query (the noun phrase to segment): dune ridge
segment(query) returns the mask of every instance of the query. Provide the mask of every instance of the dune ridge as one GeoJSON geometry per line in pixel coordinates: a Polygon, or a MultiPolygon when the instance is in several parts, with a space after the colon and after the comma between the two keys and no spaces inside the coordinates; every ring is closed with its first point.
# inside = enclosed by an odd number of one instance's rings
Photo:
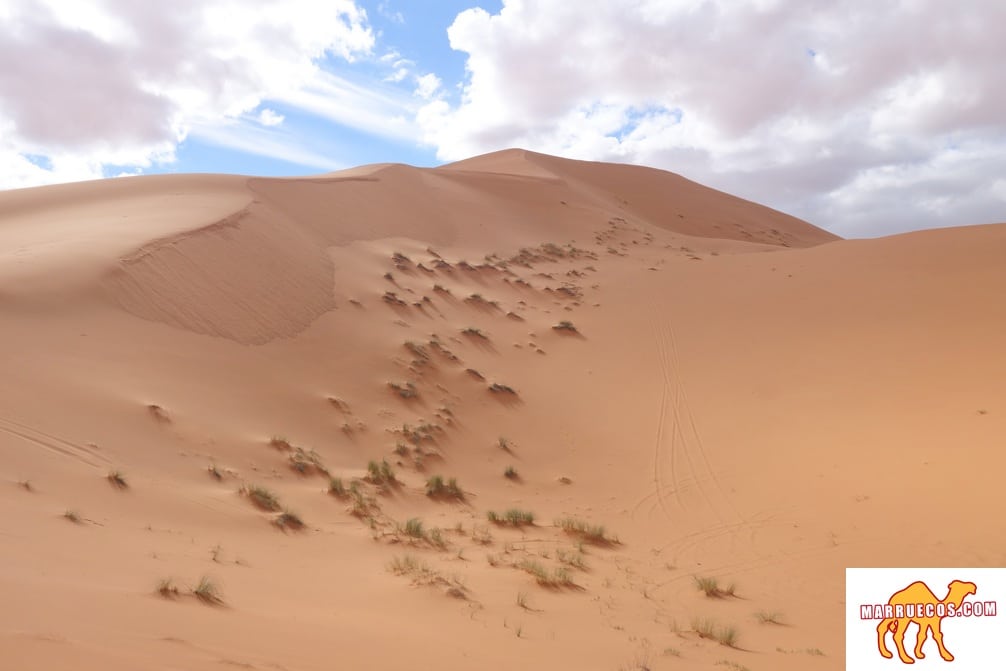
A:
{"type": "Polygon", "coordinates": [[[927,231],[873,240],[844,240],[791,217],[647,168],[572,161],[514,149],[428,170],[389,163],[294,180],[200,175],[139,178],[0,193],[0,383],[0,591],[9,607],[0,612],[1,667],[93,669],[176,668],[329,669],[334,661],[358,668],[840,669],[844,667],[844,567],[867,565],[1002,566],[1006,545],[987,525],[1006,506],[996,497],[1006,419],[1003,356],[1006,224],[927,231]]]}

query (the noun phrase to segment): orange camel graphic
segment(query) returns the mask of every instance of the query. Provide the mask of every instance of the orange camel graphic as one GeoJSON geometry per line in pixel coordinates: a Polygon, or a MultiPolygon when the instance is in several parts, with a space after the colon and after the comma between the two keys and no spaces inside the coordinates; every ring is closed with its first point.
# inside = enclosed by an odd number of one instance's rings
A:
{"type": "Polygon", "coordinates": [[[907,626],[914,621],[919,627],[914,652],[916,659],[925,659],[922,647],[931,631],[943,660],[953,661],[954,657],[944,645],[941,624],[943,617],[937,614],[938,603],[944,605],[938,612],[945,612],[952,604],[953,610],[958,610],[966,596],[976,594],[976,587],[974,583],[955,580],[949,583],[947,597],[940,601],[924,582],[918,581],[892,595],[888,603],[896,608],[895,613],[903,616],[887,618],[881,621],[877,628],[878,636],[878,647],[881,655],[886,658],[892,658],[892,654],[886,647],[885,639],[888,632],[892,632],[900,660],[906,664],[912,664],[916,661],[907,655],[904,643],[907,626]]]}

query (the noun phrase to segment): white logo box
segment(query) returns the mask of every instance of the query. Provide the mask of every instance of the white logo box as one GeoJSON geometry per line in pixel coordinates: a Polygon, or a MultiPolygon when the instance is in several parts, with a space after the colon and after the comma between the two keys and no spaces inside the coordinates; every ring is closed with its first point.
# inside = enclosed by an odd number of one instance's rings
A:
{"type": "Polygon", "coordinates": [[[896,669],[959,671],[986,671],[1006,668],[1006,599],[1006,568],[847,568],[846,573],[846,669],[850,671],[886,671],[896,669]],[[884,643],[893,658],[885,659],[878,648],[878,626],[892,622],[887,616],[906,618],[915,615],[917,609],[923,619],[936,616],[945,647],[954,658],[952,662],[943,660],[933,632],[928,632],[922,647],[924,658],[916,658],[915,651],[919,626],[912,620],[903,631],[891,632],[889,626],[885,626],[884,643]],[[916,599],[896,599],[908,603],[899,608],[889,605],[892,596],[918,582],[924,583],[937,601],[925,598],[926,593],[917,586],[912,588],[912,594],[923,595],[916,599]],[[903,636],[905,651],[914,663],[908,664],[899,659],[895,636],[903,636]],[[944,602],[955,580],[954,597],[949,603],[944,602]],[[967,583],[973,583],[975,594],[969,594],[967,583]]]}

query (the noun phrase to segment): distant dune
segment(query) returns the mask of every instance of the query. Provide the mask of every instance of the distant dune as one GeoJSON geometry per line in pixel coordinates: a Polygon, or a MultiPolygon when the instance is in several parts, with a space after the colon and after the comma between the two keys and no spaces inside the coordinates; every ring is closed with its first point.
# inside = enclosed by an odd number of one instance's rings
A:
{"type": "Polygon", "coordinates": [[[509,149],[428,170],[389,163],[294,180],[202,175],[136,177],[0,193],[0,534],[1,668],[94,669],[564,668],[589,669],[844,668],[844,569],[848,566],[1003,566],[1006,541],[988,527],[1006,507],[998,492],[1005,424],[1006,224],[937,230],[871,240],[843,240],[804,221],[652,168],[571,160],[509,149]]]}

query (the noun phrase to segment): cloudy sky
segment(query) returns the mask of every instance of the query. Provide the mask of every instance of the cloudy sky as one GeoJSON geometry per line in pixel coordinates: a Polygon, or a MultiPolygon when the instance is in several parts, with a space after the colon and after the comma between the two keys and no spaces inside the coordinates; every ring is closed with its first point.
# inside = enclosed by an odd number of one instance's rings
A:
{"type": "Polygon", "coordinates": [[[873,236],[931,227],[1006,221],[1006,3],[1001,0],[527,0],[176,0],[162,3],[131,0],[0,0],[0,189],[123,175],[169,172],[226,172],[267,175],[313,174],[361,164],[392,161],[429,166],[513,146],[575,158],[635,163],[664,168],[708,185],[781,209],[847,237],[873,236]]]}

